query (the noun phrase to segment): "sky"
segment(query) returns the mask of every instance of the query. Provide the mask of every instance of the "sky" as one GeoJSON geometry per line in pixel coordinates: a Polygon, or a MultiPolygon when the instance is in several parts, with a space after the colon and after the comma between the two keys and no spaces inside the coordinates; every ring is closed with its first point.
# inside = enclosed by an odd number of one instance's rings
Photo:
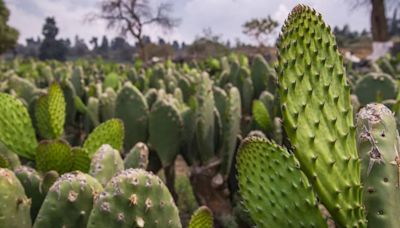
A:
{"type": "MultiPolygon", "coordinates": [[[[341,27],[345,24],[349,24],[351,29],[360,30],[370,28],[368,7],[352,10],[351,0],[305,0],[301,1],[293,0],[149,0],[154,7],[163,2],[171,2],[174,6],[173,15],[181,20],[179,26],[172,31],[167,33],[155,27],[145,28],[145,33],[155,41],[160,37],[171,42],[175,40],[191,43],[197,36],[202,35],[202,31],[210,27],[214,34],[221,35],[221,40],[234,42],[238,38],[244,42],[255,42],[242,33],[242,25],[247,21],[253,18],[261,18],[270,15],[282,25],[289,12],[295,5],[300,3],[310,5],[321,13],[326,22],[332,27],[337,25],[341,27]]],[[[11,12],[9,24],[17,28],[20,32],[19,43],[25,43],[25,38],[41,36],[41,32],[44,21],[47,16],[54,16],[59,28],[59,38],[69,38],[73,41],[76,34],[88,41],[94,36],[100,37],[104,35],[110,38],[118,35],[117,31],[107,30],[105,21],[85,22],[85,16],[90,13],[98,11],[101,0],[4,0],[11,12]]],[[[134,42],[134,38],[128,37],[130,43],[134,42]]]]}

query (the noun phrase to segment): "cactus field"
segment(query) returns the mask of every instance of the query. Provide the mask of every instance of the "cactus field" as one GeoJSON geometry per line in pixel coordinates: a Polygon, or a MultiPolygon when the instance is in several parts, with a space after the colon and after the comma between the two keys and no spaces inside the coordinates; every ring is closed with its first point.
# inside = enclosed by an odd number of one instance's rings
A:
{"type": "Polygon", "coordinates": [[[248,56],[236,53],[187,62],[161,61],[151,64],[118,63],[86,59],[71,61],[24,59],[0,60],[0,228],[99,228],[130,227],[169,228],[302,227],[369,227],[400,228],[400,139],[398,131],[400,124],[400,56],[387,55],[365,66],[357,67],[344,58],[329,25],[324,21],[324,17],[309,6],[296,5],[286,19],[276,44],[276,57],[268,60],[259,54],[248,56]]]}

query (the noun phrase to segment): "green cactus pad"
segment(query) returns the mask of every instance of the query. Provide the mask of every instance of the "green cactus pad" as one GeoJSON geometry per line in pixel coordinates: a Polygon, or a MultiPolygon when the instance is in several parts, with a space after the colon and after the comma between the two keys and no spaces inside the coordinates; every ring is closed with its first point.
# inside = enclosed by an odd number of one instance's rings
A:
{"type": "Polygon", "coordinates": [[[64,140],[60,139],[56,140],[41,141],[36,150],[36,165],[37,169],[43,172],[48,172],[46,171],[54,170],[61,174],[62,174],[71,170],[73,159],[70,145],[64,140]]]}
{"type": "Polygon", "coordinates": [[[42,178],[40,174],[34,169],[30,167],[26,166],[20,166],[14,170],[14,172],[16,176],[19,180],[23,187],[27,196],[27,197],[31,199],[31,205],[30,214],[33,222],[34,221],[35,221],[37,215],[44,200],[46,194],[42,192],[41,186],[42,182],[42,178]]]}
{"type": "Polygon", "coordinates": [[[369,73],[359,79],[356,83],[354,91],[361,105],[363,106],[372,102],[380,102],[384,100],[391,99],[395,99],[397,94],[397,83],[390,75],[383,73],[369,73]]]}
{"type": "Polygon", "coordinates": [[[48,192],[34,224],[33,228],[62,228],[66,227],[75,228],[86,228],[87,223],[93,204],[94,199],[103,189],[100,183],[98,183],[96,179],[86,174],[77,171],[75,172],[67,173],[61,176],[53,185],[48,192]]]}
{"type": "Polygon", "coordinates": [[[87,150],[89,157],[92,157],[97,150],[104,144],[108,144],[112,146],[115,150],[121,150],[124,138],[124,126],[121,120],[117,119],[111,119],[96,127],[89,135],[83,144],[83,148],[87,150]]]}
{"type": "Polygon", "coordinates": [[[259,227],[327,227],[327,225],[319,211],[317,203],[310,184],[305,176],[300,169],[297,160],[283,148],[262,138],[256,137],[251,137],[245,139],[241,145],[237,157],[237,164],[239,188],[241,197],[253,220],[259,227]]]}
{"type": "Polygon", "coordinates": [[[100,194],[96,200],[88,222],[88,228],[107,227],[113,228],[116,227],[144,227],[165,228],[169,227],[174,228],[180,228],[181,226],[178,210],[170,193],[162,181],[156,176],[141,169],[128,169],[115,176],[107,185],[104,192],[100,194]]]}
{"type": "Polygon", "coordinates": [[[360,180],[360,162],[357,155],[352,108],[350,102],[350,88],[346,83],[346,78],[341,56],[337,49],[335,40],[329,28],[323,21],[321,16],[307,6],[299,5],[294,8],[283,27],[278,46],[279,52],[277,71],[279,76],[280,96],[284,126],[288,136],[303,170],[321,200],[339,226],[348,227],[366,226],[366,222],[362,202],[362,192],[360,180]]]}
{"type": "Polygon", "coordinates": [[[241,100],[239,91],[236,87],[232,87],[228,92],[228,98],[225,111],[222,115],[223,132],[222,155],[222,159],[221,170],[223,175],[228,175],[231,169],[231,166],[234,159],[233,159],[237,144],[237,136],[240,135],[241,113],[242,113],[241,106],[241,100]]]}
{"type": "Polygon", "coordinates": [[[0,168],[0,227],[21,228],[31,228],[31,223],[30,210],[31,202],[26,195],[23,187],[13,172],[7,169],[0,168]]]}
{"type": "Polygon", "coordinates": [[[66,109],[66,105],[64,97],[63,92],[60,87],[57,83],[53,83],[49,88],[48,94],[43,96],[39,98],[38,102],[35,108],[35,116],[37,124],[38,129],[41,136],[47,139],[55,139],[59,137],[63,134],[64,128],[66,109]]]}
{"type": "Polygon", "coordinates": [[[26,107],[22,103],[22,102],[8,94],[0,93],[0,107],[2,107],[0,110],[0,142],[5,145],[8,149],[17,154],[21,156],[32,160],[35,156],[35,150],[37,146],[37,143],[34,129],[26,107]]]}
{"type": "Polygon", "coordinates": [[[56,171],[52,170],[43,174],[43,180],[40,187],[41,191],[45,196],[50,189],[52,185],[56,182],[59,177],[59,173],[56,171]]]}
{"type": "Polygon", "coordinates": [[[129,83],[126,83],[118,93],[116,101],[116,105],[115,116],[123,121],[125,128],[125,133],[124,150],[128,151],[138,142],[147,141],[148,135],[148,121],[149,109],[145,98],[139,90],[135,87],[129,83]]]}
{"type": "Polygon", "coordinates": [[[2,167],[5,168],[9,168],[12,170],[20,166],[21,164],[20,160],[17,154],[13,152],[8,149],[0,142],[0,155],[4,157],[5,158],[8,165],[8,167],[2,167]]]}
{"type": "Polygon", "coordinates": [[[4,155],[0,154],[0,168],[9,168],[10,165],[7,159],[4,155]]]}
{"type": "Polygon", "coordinates": [[[399,187],[400,157],[399,138],[396,126],[396,120],[393,114],[388,108],[381,104],[370,104],[360,110],[357,116],[357,139],[359,155],[361,159],[361,174],[364,193],[364,202],[367,213],[368,227],[383,227],[392,228],[399,227],[400,209],[400,185],[399,187]]]}
{"type": "Polygon", "coordinates": [[[264,103],[259,100],[254,100],[253,103],[252,111],[253,117],[258,126],[265,132],[268,132],[270,129],[271,131],[272,123],[268,110],[265,106],[264,103]]]}
{"type": "Polygon", "coordinates": [[[89,155],[86,149],[78,147],[74,147],[71,151],[72,155],[72,166],[70,170],[73,171],[80,171],[86,173],[89,171],[90,167],[91,159],[90,161],[89,155]]]}
{"type": "Polygon", "coordinates": [[[148,158],[149,154],[149,152],[148,148],[145,143],[139,142],[130,150],[130,151],[126,156],[124,159],[124,165],[125,169],[134,168],[138,168],[146,170],[149,162],[148,158]]]}
{"type": "Polygon", "coordinates": [[[163,99],[158,99],[152,107],[149,118],[149,140],[148,140],[150,147],[154,149],[159,157],[164,167],[169,165],[173,163],[175,159],[179,152],[180,146],[183,123],[182,117],[180,115],[178,110],[174,104],[174,98],[170,97],[166,97],[163,99]]]}
{"type": "Polygon", "coordinates": [[[100,118],[101,122],[104,122],[110,119],[114,118],[115,114],[115,106],[117,94],[115,93],[113,89],[109,88],[107,88],[105,92],[105,93],[102,94],[99,99],[99,106],[100,118]]]}
{"type": "Polygon", "coordinates": [[[199,155],[202,163],[206,163],[210,161],[214,156],[215,151],[214,134],[215,126],[214,128],[215,120],[214,109],[215,103],[213,95],[212,86],[213,82],[212,81],[207,74],[201,74],[201,81],[196,95],[198,104],[196,117],[197,121],[195,134],[196,138],[199,155]]]}
{"type": "Polygon", "coordinates": [[[195,211],[190,220],[189,224],[189,228],[213,228],[213,216],[212,212],[208,207],[204,206],[202,206],[195,211]]]}
{"type": "Polygon", "coordinates": [[[104,187],[110,179],[117,173],[124,170],[124,164],[120,154],[117,150],[113,149],[110,145],[104,143],[97,151],[93,156],[90,166],[89,174],[95,177],[104,187]]]}

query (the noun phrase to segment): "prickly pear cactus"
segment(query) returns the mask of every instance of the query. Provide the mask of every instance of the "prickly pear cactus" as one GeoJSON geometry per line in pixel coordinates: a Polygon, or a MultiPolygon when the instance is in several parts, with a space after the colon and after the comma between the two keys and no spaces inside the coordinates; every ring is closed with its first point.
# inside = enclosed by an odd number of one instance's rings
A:
{"type": "Polygon", "coordinates": [[[288,151],[264,138],[255,137],[245,138],[240,147],[237,157],[237,165],[240,194],[244,204],[248,210],[254,222],[260,227],[290,227],[294,225],[301,227],[328,227],[319,211],[316,199],[314,195],[310,184],[300,169],[299,165],[294,156],[288,153],[288,151]]]}
{"type": "Polygon", "coordinates": [[[25,228],[31,228],[31,222],[30,211],[31,201],[26,197],[24,189],[20,182],[17,178],[12,171],[8,170],[9,169],[0,168],[0,227],[25,228]]]}
{"type": "Polygon", "coordinates": [[[355,87],[354,92],[357,96],[360,103],[363,106],[372,102],[380,102],[384,100],[391,99],[395,99],[397,94],[397,83],[390,75],[383,73],[369,73],[359,79],[356,83],[355,87]]]}
{"type": "Polygon", "coordinates": [[[24,188],[27,197],[31,199],[31,207],[30,214],[33,222],[35,220],[43,201],[45,197],[45,193],[43,193],[41,189],[42,179],[41,175],[34,169],[30,167],[26,166],[20,166],[14,170],[14,172],[16,176],[17,177],[24,188]]]}
{"type": "Polygon", "coordinates": [[[49,88],[47,95],[40,97],[36,105],[35,110],[35,115],[37,126],[42,137],[46,139],[55,139],[59,137],[63,134],[64,130],[65,116],[66,105],[64,97],[63,92],[60,87],[57,83],[53,83],[49,88]]]}
{"type": "Polygon", "coordinates": [[[199,156],[202,162],[205,163],[209,161],[213,158],[215,150],[214,137],[214,132],[215,128],[214,126],[215,122],[214,107],[215,103],[213,95],[212,86],[212,81],[207,74],[201,74],[201,81],[196,95],[198,104],[197,113],[196,117],[197,121],[195,133],[197,143],[198,151],[200,152],[199,156]]]}
{"type": "Polygon", "coordinates": [[[91,161],[89,157],[89,155],[86,149],[78,147],[74,147],[71,151],[72,155],[72,166],[70,170],[73,171],[80,171],[86,173],[89,171],[91,161]]]}
{"type": "Polygon", "coordinates": [[[125,169],[134,168],[138,168],[146,170],[149,162],[148,160],[149,152],[148,148],[145,143],[139,142],[130,150],[130,151],[126,156],[124,159],[124,165],[125,169]]]}
{"type": "Polygon", "coordinates": [[[268,110],[264,104],[264,103],[259,100],[254,100],[253,103],[252,110],[253,118],[254,120],[261,129],[262,130],[265,132],[267,132],[271,130],[272,126],[272,121],[268,110]]]}
{"type": "Polygon", "coordinates": [[[279,52],[277,71],[279,76],[281,104],[284,126],[302,168],[319,197],[337,223],[342,227],[366,226],[366,222],[362,202],[362,192],[360,180],[360,162],[357,154],[355,138],[355,129],[353,121],[353,113],[350,101],[350,89],[346,82],[345,70],[343,66],[342,59],[337,49],[335,40],[329,28],[323,21],[320,15],[307,6],[299,5],[294,8],[283,27],[278,46],[279,52]]]}
{"type": "Polygon", "coordinates": [[[105,93],[102,94],[99,99],[99,106],[100,118],[101,122],[104,122],[112,118],[114,118],[115,114],[115,106],[117,94],[114,91],[114,90],[110,88],[106,88],[105,93]]]}
{"type": "Polygon", "coordinates": [[[67,173],[61,176],[53,185],[48,192],[34,224],[33,228],[86,228],[87,223],[91,210],[92,210],[94,198],[103,191],[101,184],[94,178],[87,174],[77,171],[75,172],[67,173]]]}
{"type": "Polygon", "coordinates": [[[69,172],[72,166],[73,162],[73,158],[70,145],[64,140],[59,139],[57,140],[42,140],[36,149],[36,165],[37,169],[43,172],[48,172],[46,171],[54,170],[61,174],[66,173],[64,172],[69,172]]]}
{"type": "Polygon", "coordinates": [[[361,109],[357,115],[357,138],[359,155],[362,161],[361,166],[361,178],[364,189],[364,202],[367,213],[368,227],[399,227],[400,209],[400,181],[399,177],[400,167],[400,157],[399,138],[396,126],[396,120],[393,114],[388,108],[381,104],[370,104],[361,109]]]}
{"type": "Polygon", "coordinates": [[[226,105],[225,112],[221,114],[222,122],[223,134],[222,141],[222,161],[221,168],[222,174],[227,175],[229,174],[237,144],[237,136],[240,135],[240,131],[241,115],[242,111],[241,106],[241,100],[239,90],[235,87],[231,87],[228,92],[228,99],[226,105]]]}
{"type": "Polygon", "coordinates": [[[119,92],[117,96],[116,103],[115,116],[123,121],[125,128],[125,133],[124,150],[128,151],[138,142],[147,141],[148,135],[148,123],[149,109],[145,98],[139,90],[130,83],[126,83],[119,92]]]}
{"type": "Polygon", "coordinates": [[[21,163],[17,154],[13,152],[8,149],[0,142],[0,155],[3,156],[6,161],[6,162],[8,165],[9,166],[5,168],[15,169],[21,165],[21,163]]]}
{"type": "Polygon", "coordinates": [[[182,132],[183,122],[178,110],[175,105],[172,97],[166,97],[163,99],[158,99],[156,103],[152,107],[149,118],[149,140],[148,140],[150,147],[154,149],[162,162],[163,166],[171,165],[174,161],[179,152],[180,146],[180,142],[182,132]]]}
{"type": "Polygon", "coordinates": [[[1,154],[0,155],[0,168],[9,168],[10,166],[8,161],[6,157],[1,154]]]}
{"type": "Polygon", "coordinates": [[[113,149],[110,145],[104,143],[93,156],[90,166],[89,174],[96,178],[104,187],[110,179],[117,173],[124,170],[124,164],[120,154],[117,150],[113,149]]]}
{"type": "Polygon", "coordinates": [[[251,78],[253,83],[254,89],[254,95],[255,97],[259,97],[262,92],[266,89],[272,93],[276,92],[275,91],[276,86],[275,85],[276,77],[274,69],[269,65],[262,55],[256,55],[251,66],[251,78]]]}
{"type": "Polygon", "coordinates": [[[189,228],[213,228],[213,216],[212,212],[208,207],[204,206],[202,206],[195,211],[190,220],[189,224],[189,228]]]}
{"type": "Polygon", "coordinates": [[[37,143],[34,129],[26,107],[22,103],[22,102],[15,98],[10,95],[4,93],[0,93],[0,107],[2,107],[0,110],[0,143],[4,144],[8,149],[17,154],[21,156],[32,160],[35,156],[35,150],[37,146],[37,143]]]}
{"type": "Polygon", "coordinates": [[[107,227],[113,228],[114,227],[166,227],[180,228],[181,226],[178,210],[170,193],[162,181],[156,176],[141,169],[127,169],[115,176],[106,186],[104,192],[97,197],[88,222],[88,228],[107,227]]]}
{"type": "Polygon", "coordinates": [[[83,144],[83,148],[87,150],[89,157],[92,157],[95,152],[104,144],[108,144],[114,148],[114,149],[119,150],[122,148],[124,137],[124,126],[121,120],[117,119],[111,119],[96,127],[89,135],[83,144]]]}

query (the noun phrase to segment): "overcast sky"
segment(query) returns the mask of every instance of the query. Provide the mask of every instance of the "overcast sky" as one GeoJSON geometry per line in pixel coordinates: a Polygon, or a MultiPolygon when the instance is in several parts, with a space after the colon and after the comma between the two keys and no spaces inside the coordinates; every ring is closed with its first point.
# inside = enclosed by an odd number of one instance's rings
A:
{"type": "MultiPolygon", "coordinates": [[[[287,15],[294,6],[299,3],[307,4],[313,7],[322,14],[326,22],[331,26],[349,24],[352,29],[369,29],[369,8],[352,10],[349,0],[305,0],[301,1],[293,0],[163,0],[174,3],[174,15],[182,20],[179,27],[167,34],[158,29],[152,28],[147,29],[146,33],[156,40],[161,37],[168,41],[176,40],[190,42],[198,35],[202,34],[204,28],[210,27],[215,34],[221,34],[223,40],[229,39],[232,43],[237,38],[247,42],[252,40],[242,34],[242,24],[251,18],[271,16],[282,24],[287,15]]],[[[118,34],[114,31],[107,31],[104,22],[98,21],[90,24],[83,22],[86,14],[97,11],[100,0],[4,0],[11,12],[10,24],[20,30],[20,42],[25,42],[25,38],[41,36],[41,30],[46,16],[55,16],[60,32],[58,38],[73,38],[76,34],[88,41],[91,37],[106,34],[110,39],[118,34]]],[[[151,4],[158,5],[162,0],[150,0],[151,4]]],[[[127,39],[132,43],[134,39],[127,39]]]]}

